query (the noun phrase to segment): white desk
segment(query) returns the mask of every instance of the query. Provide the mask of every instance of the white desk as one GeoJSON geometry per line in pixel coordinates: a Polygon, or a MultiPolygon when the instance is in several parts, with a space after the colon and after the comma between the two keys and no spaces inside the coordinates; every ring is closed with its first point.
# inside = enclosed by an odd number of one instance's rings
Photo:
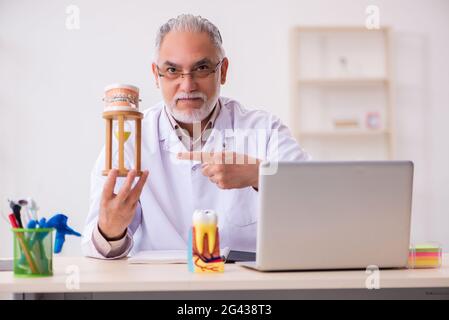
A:
{"type": "Polygon", "coordinates": [[[348,298],[414,298],[449,299],[449,255],[445,255],[443,267],[435,269],[397,270],[380,270],[380,290],[366,290],[366,280],[369,275],[364,270],[288,272],[262,273],[231,264],[225,264],[225,274],[193,274],[187,271],[187,265],[129,265],[126,260],[106,261],[80,257],[54,257],[54,277],[26,279],[15,278],[12,272],[0,272],[0,293],[16,293],[15,298],[85,298],[89,299],[117,297],[129,298],[222,299],[249,299],[348,298]],[[75,288],[77,279],[79,279],[79,289],[75,288]]]}

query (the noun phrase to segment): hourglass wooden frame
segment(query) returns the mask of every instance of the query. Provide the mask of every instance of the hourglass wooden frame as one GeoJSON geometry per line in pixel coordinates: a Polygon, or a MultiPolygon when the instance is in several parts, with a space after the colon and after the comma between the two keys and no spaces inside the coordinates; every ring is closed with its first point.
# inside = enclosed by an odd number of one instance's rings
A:
{"type": "Polygon", "coordinates": [[[124,146],[126,141],[125,134],[125,121],[134,120],[135,124],[135,150],[134,168],[136,171],[138,176],[142,176],[141,165],[141,123],[143,115],[140,111],[122,110],[120,111],[107,111],[103,112],[103,117],[106,122],[105,160],[105,168],[103,171],[103,175],[108,175],[112,167],[113,127],[113,121],[117,121],[118,133],[117,131],[118,147],[118,176],[127,176],[129,171],[125,166],[124,146]]]}

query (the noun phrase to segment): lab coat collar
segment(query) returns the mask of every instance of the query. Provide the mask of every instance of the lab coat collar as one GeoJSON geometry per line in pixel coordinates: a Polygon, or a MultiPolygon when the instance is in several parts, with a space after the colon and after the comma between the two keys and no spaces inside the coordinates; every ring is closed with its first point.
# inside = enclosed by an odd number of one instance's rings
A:
{"type": "Polygon", "coordinates": [[[226,129],[233,129],[232,126],[231,115],[230,110],[225,107],[225,102],[226,98],[220,97],[219,100],[220,107],[220,111],[216,119],[215,120],[213,128],[217,130],[225,132],[223,131],[226,129]]]}

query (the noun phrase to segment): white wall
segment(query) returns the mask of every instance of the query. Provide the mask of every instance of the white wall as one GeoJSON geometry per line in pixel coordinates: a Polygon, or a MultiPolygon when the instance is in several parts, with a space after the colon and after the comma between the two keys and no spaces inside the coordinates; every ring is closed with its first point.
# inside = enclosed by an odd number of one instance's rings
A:
{"type": "MultiPolygon", "coordinates": [[[[417,1],[388,1],[330,0],[310,1],[286,0],[266,1],[254,0],[221,2],[206,0],[183,1],[179,0],[163,1],[24,1],[0,0],[0,208],[5,214],[8,210],[6,199],[33,196],[41,206],[41,215],[48,216],[58,211],[68,214],[72,225],[81,231],[88,207],[89,173],[105,138],[101,115],[103,86],[115,82],[128,82],[141,87],[142,107],[149,107],[160,99],[150,73],[154,36],[158,27],[169,18],[185,12],[200,14],[210,19],[220,28],[231,64],[228,82],[223,89],[223,94],[235,98],[250,107],[259,107],[276,113],[289,125],[289,99],[288,30],[294,25],[364,25],[366,5],[372,4],[380,6],[381,24],[391,26],[395,33],[397,88],[398,157],[416,160],[415,199],[413,218],[413,241],[439,240],[449,249],[449,168],[448,127],[449,108],[449,0],[417,1]],[[80,7],[80,29],[70,31],[65,28],[66,8],[70,3],[80,7]]],[[[6,222],[0,222],[0,256],[11,256],[11,237],[6,222]]],[[[79,239],[69,238],[64,250],[65,254],[80,254],[79,239]]]]}

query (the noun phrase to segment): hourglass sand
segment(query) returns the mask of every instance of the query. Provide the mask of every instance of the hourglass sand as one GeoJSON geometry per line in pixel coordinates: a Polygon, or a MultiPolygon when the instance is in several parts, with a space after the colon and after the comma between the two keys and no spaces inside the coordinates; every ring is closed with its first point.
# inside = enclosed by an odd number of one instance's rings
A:
{"type": "Polygon", "coordinates": [[[141,166],[141,121],[144,115],[138,110],[139,98],[139,89],[135,86],[120,84],[116,84],[105,87],[105,103],[103,117],[106,121],[105,163],[105,168],[102,175],[108,175],[109,171],[113,168],[112,158],[113,152],[113,131],[117,142],[118,164],[119,176],[126,176],[130,170],[125,167],[125,144],[131,135],[131,126],[125,128],[125,124],[130,121],[135,121],[135,146],[134,153],[135,169],[138,177],[142,175],[141,166]]]}

